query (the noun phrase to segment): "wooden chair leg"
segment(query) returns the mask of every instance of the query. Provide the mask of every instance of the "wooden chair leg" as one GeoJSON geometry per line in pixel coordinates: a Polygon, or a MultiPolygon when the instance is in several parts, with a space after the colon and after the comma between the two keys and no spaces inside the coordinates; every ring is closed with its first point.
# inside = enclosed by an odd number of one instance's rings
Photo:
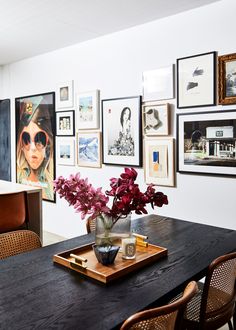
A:
{"type": "Polygon", "coordinates": [[[236,329],[236,305],[235,308],[233,316],[233,328],[236,329]]]}

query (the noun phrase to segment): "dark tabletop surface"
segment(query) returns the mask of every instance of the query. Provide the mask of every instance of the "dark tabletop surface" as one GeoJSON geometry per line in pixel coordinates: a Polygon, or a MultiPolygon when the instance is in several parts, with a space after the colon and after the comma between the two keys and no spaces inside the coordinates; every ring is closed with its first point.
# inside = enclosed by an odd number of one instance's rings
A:
{"type": "Polygon", "coordinates": [[[194,279],[199,280],[204,274],[209,263],[214,259],[219,256],[236,250],[236,231],[152,215],[132,221],[133,229],[138,233],[148,236],[151,243],[168,248],[168,256],[161,259],[107,285],[86,278],[77,273],[62,266],[53,263],[52,259],[53,255],[72,248],[92,242],[94,238],[93,234],[85,235],[52,245],[27,253],[5,259],[0,261],[0,329],[86,329],[102,330],[116,328],[130,315],[142,309],[164,303],[182,289],[189,280],[194,279]]]}

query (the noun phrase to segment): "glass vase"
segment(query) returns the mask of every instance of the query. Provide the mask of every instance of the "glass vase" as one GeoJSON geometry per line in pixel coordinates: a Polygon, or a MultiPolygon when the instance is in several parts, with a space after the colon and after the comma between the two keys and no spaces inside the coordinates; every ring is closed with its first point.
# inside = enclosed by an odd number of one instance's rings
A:
{"type": "Polygon", "coordinates": [[[121,244],[122,238],[126,238],[130,236],[131,232],[131,213],[126,216],[120,218],[114,223],[112,217],[110,217],[104,214],[99,215],[96,219],[95,238],[95,244],[98,245],[116,245],[121,246],[121,244]]]}

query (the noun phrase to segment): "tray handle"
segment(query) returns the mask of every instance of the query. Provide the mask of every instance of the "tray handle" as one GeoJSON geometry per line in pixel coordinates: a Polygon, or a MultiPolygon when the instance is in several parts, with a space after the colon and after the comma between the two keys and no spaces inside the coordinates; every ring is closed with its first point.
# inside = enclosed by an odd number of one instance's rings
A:
{"type": "Polygon", "coordinates": [[[70,256],[70,257],[74,258],[75,262],[70,261],[72,262],[70,262],[71,266],[77,268],[75,267],[87,268],[87,265],[85,264],[87,261],[87,259],[80,256],[74,255],[76,254],[71,253],[70,256]]]}
{"type": "Polygon", "coordinates": [[[136,233],[132,233],[133,236],[136,237],[136,245],[143,247],[148,247],[148,242],[146,242],[143,240],[148,239],[148,236],[142,235],[136,233]]]}

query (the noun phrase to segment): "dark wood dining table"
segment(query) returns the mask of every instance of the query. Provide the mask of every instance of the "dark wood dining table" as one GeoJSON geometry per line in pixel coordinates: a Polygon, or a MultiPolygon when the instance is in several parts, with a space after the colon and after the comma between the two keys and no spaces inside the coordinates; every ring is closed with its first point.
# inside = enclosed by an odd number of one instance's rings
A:
{"type": "Polygon", "coordinates": [[[146,308],[156,306],[166,302],[182,289],[192,279],[198,280],[205,275],[207,267],[212,260],[219,256],[236,250],[236,231],[222,228],[164,217],[151,215],[132,221],[132,229],[136,232],[148,236],[150,243],[168,248],[168,255],[107,285],[98,282],[85,277],[74,271],[52,262],[53,255],[75,247],[90,243],[94,240],[94,234],[85,235],[54,244],[26,253],[8,258],[0,261],[0,329],[45,329],[91,329],[102,330],[119,328],[123,321],[132,314],[146,308]]]}

